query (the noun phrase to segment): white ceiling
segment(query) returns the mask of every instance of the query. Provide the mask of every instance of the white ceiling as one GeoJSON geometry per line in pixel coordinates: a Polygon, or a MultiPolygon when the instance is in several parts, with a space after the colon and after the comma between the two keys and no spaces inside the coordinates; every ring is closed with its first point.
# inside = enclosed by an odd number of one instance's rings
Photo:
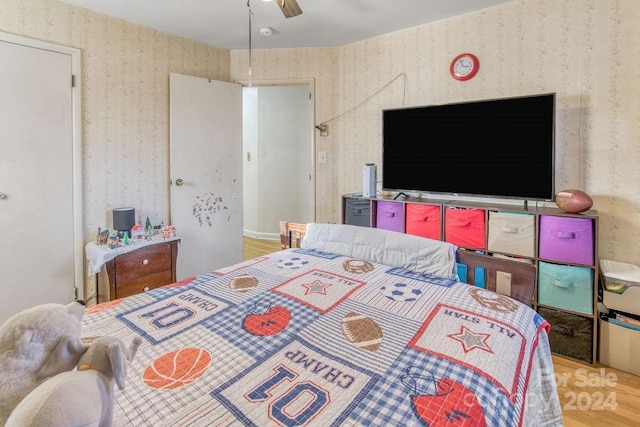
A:
{"type": "MultiPolygon", "coordinates": [[[[274,1],[250,0],[252,14],[252,47],[256,49],[306,47],[335,47],[463,14],[516,0],[297,0],[304,14],[286,19],[274,1]],[[270,37],[260,36],[259,31],[261,27],[269,27],[274,31],[270,37]]],[[[207,44],[229,49],[247,49],[249,41],[249,10],[246,0],[61,0],[67,3],[80,6],[107,15],[207,44]]]]}

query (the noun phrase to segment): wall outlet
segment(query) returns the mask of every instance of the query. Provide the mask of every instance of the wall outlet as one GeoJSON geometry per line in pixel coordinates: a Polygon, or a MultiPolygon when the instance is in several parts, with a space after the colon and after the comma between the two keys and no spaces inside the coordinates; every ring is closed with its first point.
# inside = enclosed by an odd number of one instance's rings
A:
{"type": "Polygon", "coordinates": [[[327,152],[323,151],[319,151],[321,152],[318,152],[318,164],[326,164],[327,162],[327,152]]]}

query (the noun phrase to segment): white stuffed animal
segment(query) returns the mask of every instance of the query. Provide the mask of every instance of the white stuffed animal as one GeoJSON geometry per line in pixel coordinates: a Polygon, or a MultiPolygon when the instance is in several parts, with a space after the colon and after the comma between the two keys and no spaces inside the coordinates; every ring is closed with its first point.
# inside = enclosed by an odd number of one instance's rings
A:
{"type": "Polygon", "coordinates": [[[45,381],[20,402],[7,421],[6,427],[58,427],[91,426],[109,427],[112,425],[113,411],[114,381],[121,391],[125,385],[127,365],[133,358],[141,341],[140,337],[134,337],[129,350],[119,338],[106,336],[98,338],[90,344],[78,362],[78,370],[59,374],[45,381]]]}
{"type": "Polygon", "coordinates": [[[80,339],[81,321],[84,314],[84,302],[74,302],[67,305],[50,303],[36,306],[19,313],[8,319],[0,328],[0,426],[4,424],[12,411],[20,401],[48,377],[74,368],[79,357],[86,347],[80,339]]]}

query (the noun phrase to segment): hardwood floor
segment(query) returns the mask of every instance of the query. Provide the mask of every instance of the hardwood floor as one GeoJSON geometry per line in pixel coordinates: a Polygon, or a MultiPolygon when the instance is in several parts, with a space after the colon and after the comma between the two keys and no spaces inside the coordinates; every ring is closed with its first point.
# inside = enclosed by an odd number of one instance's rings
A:
{"type": "MultiPolygon", "coordinates": [[[[556,380],[558,384],[558,392],[563,412],[565,426],[570,427],[597,426],[640,426],[640,377],[630,374],[602,365],[590,366],[557,356],[553,356],[556,380]]],[[[244,237],[244,259],[250,259],[280,250],[280,241],[260,240],[244,237]]]]}
{"type": "Polygon", "coordinates": [[[279,240],[271,240],[257,239],[251,238],[244,236],[243,245],[243,254],[244,260],[252,259],[266,254],[275,252],[281,250],[281,245],[279,240]]]}

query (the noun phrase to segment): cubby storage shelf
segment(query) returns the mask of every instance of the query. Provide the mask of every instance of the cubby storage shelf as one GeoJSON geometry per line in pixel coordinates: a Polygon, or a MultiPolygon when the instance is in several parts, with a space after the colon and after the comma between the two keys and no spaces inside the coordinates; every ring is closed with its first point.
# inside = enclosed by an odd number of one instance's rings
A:
{"type": "Polygon", "coordinates": [[[450,242],[461,248],[479,252],[497,259],[518,260],[535,265],[537,274],[531,304],[551,325],[549,337],[553,353],[584,363],[595,364],[597,356],[598,300],[598,213],[594,209],[574,215],[556,208],[495,203],[423,198],[409,198],[398,200],[388,197],[367,198],[350,195],[342,195],[342,223],[393,230],[450,242]]]}

